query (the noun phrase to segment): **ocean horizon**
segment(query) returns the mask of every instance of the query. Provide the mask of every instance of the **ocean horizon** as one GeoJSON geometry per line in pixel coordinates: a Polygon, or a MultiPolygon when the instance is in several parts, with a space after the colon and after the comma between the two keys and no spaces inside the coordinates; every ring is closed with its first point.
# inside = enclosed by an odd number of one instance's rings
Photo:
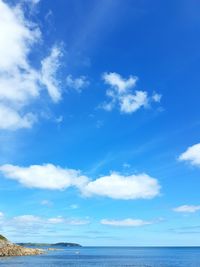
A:
{"type": "Polygon", "coordinates": [[[62,267],[66,266],[87,267],[93,266],[100,267],[191,267],[200,267],[200,247],[182,247],[184,246],[176,247],[135,247],[131,246],[125,247],[114,247],[96,246],[94,247],[82,247],[64,248],[61,250],[53,251],[49,251],[43,255],[33,256],[12,257],[0,258],[0,266],[6,266],[13,267],[17,266],[28,267],[36,266],[43,267],[55,267],[59,266],[62,267]]]}

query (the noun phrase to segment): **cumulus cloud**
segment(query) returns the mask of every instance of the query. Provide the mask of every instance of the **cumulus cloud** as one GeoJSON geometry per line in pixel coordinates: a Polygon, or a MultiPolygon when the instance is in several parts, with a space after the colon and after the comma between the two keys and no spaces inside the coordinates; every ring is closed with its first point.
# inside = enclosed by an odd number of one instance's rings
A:
{"type": "Polygon", "coordinates": [[[74,89],[78,92],[81,92],[82,90],[83,89],[89,85],[89,82],[86,76],[82,76],[75,78],[72,77],[72,75],[68,75],[66,79],[66,83],[67,87],[74,89]]]}
{"type": "MultiPolygon", "coordinates": [[[[61,54],[59,46],[54,46],[51,50],[49,56],[41,60],[41,68],[34,68],[30,63],[29,56],[33,54],[35,46],[41,43],[42,35],[38,25],[26,19],[24,13],[24,6],[19,4],[16,6],[10,6],[1,0],[0,1],[0,53],[0,108],[2,112],[7,114],[7,121],[3,115],[0,116],[0,129],[4,129],[15,130],[19,128],[30,128],[36,120],[36,115],[26,111],[30,104],[34,101],[39,98],[42,90],[46,89],[49,95],[54,102],[58,102],[62,96],[59,88],[59,84],[56,78],[56,73],[60,64],[59,61],[61,54]]],[[[35,4],[40,1],[30,0],[31,3],[35,4]]]]}
{"type": "Polygon", "coordinates": [[[119,74],[114,72],[110,73],[104,73],[102,77],[104,81],[109,87],[109,88],[106,92],[107,97],[111,100],[110,101],[104,102],[101,106],[104,110],[110,111],[117,105],[118,105],[121,112],[124,113],[132,113],[143,107],[147,107],[151,102],[160,102],[161,98],[161,94],[154,93],[152,97],[149,97],[147,92],[145,91],[138,90],[132,91],[135,87],[138,80],[138,77],[134,76],[129,76],[129,78],[125,79],[119,74]]]}
{"type": "Polygon", "coordinates": [[[7,178],[18,181],[18,182],[27,187],[34,188],[48,189],[55,190],[55,189],[60,190],[65,189],[71,186],[82,187],[87,181],[87,177],[80,174],[80,172],[76,170],[70,169],[63,169],[58,166],[55,166],[51,164],[39,165],[32,165],[28,167],[21,167],[7,164],[9,165],[4,165],[0,166],[0,170],[7,178]]]}
{"type": "Polygon", "coordinates": [[[200,166],[200,143],[194,145],[189,147],[185,152],[180,155],[178,159],[181,161],[187,161],[193,165],[196,166],[200,166]]]}
{"type": "Polygon", "coordinates": [[[103,75],[103,79],[105,82],[107,84],[111,86],[116,89],[117,92],[118,90],[118,93],[123,93],[127,92],[127,90],[132,88],[135,87],[136,83],[138,79],[139,78],[135,76],[131,76],[127,79],[123,79],[120,74],[116,73],[112,72],[114,73],[104,73],[103,75]]]}
{"type": "Polygon", "coordinates": [[[141,198],[145,199],[149,199],[159,195],[160,190],[160,186],[157,180],[153,178],[146,174],[142,174],[126,176],[121,175],[117,173],[112,173],[108,176],[104,176],[97,179],[88,183],[83,189],[84,194],[89,195],[96,195],[108,197],[115,199],[137,199],[141,198]]]}
{"type": "Polygon", "coordinates": [[[103,219],[99,222],[102,223],[100,224],[112,226],[127,227],[138,227],[146,225],[149,225],[153,223],[154,222],[149,221],[145,221],[140,219],[136,219],[126,218],[128,219],[118,220],[103,219]]]}
{"type": "Polygon", "coordinates": [[[13,165],[8,164],[0,166],[0,171],[6,178],[17,181],[21,184],[27,187],[32,188],[36,188],[54,190],[62,190],[66,189],[70,187],[75,187],[80,190],[82,194],[89,197],[94,195],[98,196],[109,197],[115,199],[140,199],[138,198],[146,199],[150,199],[159,195],[160,191],[160,185],[156,179],[146,174],[141,174],[125,176],[119,174],[114,172],[107,176],[100,177],[95,180],[91,180],[86,176],[82,175],[81,172],[73,169],[66,169],[56,166],[52,164],[36,165],[32,165],[28,167],[21,167],[13,165]]]}
{"type": "Polygon", "coordinates": [[[147,92],[143,91],[136,91],[135,94],[127,94],[120,97],[120,108],[122,112],[127,113],[132,113],[138,110],[139,108],[147,106],[148,102],[148,99],[147,92]]]}
{"type": "Polygon", "coordinates": [[[184,205],[177,207],[173,209],[173,211],[183,213],[194,213],[200,210],[200,205],[194,206],[196,205],[184,205]]]}

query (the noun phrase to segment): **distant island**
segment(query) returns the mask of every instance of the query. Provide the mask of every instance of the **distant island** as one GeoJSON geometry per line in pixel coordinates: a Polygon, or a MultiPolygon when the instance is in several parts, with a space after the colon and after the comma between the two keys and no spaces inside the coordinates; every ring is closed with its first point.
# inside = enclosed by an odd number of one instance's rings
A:
{"type": "Polygon", "coordinates": [[[81,247],[81,245],[76,243],[63,242],[55,243],[51,244],[53,243],[32,243],[28,242],[30,243],[18,243],[16,244],[21,246],[36,247],[60,247],[58,246],[62,247],[60,246],[65,247],[81,247]]]}
{"type": "Polygon", "coordinates": [[[60,250],[60,247],[81,247],[81,245],[76,243],[73,243],[63,242],[51,244],[47,243],[20,243],[14,244],[10,242],[7,238],[2,235],[0,235],[0,257],[13,256],[18,256],[33,255],[37,255],[45,253],[45,251],[52,250],[60,250]],[[39,249],[38,247],[42,248],[47,247],[47,249],[39,249]]]}

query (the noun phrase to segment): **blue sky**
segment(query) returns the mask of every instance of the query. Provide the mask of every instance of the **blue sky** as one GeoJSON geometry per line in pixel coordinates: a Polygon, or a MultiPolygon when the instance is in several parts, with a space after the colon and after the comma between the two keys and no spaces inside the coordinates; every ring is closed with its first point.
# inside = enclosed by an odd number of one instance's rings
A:
{"type": "Polygon", "coordinates": [[[195,0],[169,1],[104,0],[100,1],[80,0],[55,1],[33,0],[7,1],[0,0],[0,38],[0,232],[14,241],[55,242],[63,241],[76,242],[86,245],[188,245],[199,245],[200,229],[200,204],[199,195],[200,179],[200,141],[199,137],[200,127],[199,91],[200,25],[199,2],[195,0]]]}

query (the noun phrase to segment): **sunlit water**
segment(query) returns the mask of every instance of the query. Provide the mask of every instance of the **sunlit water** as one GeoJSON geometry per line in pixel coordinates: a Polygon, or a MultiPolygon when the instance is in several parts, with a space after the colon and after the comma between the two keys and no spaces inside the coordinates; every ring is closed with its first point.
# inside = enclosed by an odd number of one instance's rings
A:
{"type": "Polygon", "coordinates": [[[53,267],[57,266],[62,267],[66,266],[77,267],[88,267],[92,266],[99,267],[122,267],[120,266],[129,267],[200,267],[200,247],[190,248],[166,248],[149,248],[123,247],[84,247],[80,248],[69,248],[57,251],[51,251],[43,255],[35,256],[0,258],[0,266],[19,267],[17,266],[30,267],[36,266],[43,267],[53,267]]]}

